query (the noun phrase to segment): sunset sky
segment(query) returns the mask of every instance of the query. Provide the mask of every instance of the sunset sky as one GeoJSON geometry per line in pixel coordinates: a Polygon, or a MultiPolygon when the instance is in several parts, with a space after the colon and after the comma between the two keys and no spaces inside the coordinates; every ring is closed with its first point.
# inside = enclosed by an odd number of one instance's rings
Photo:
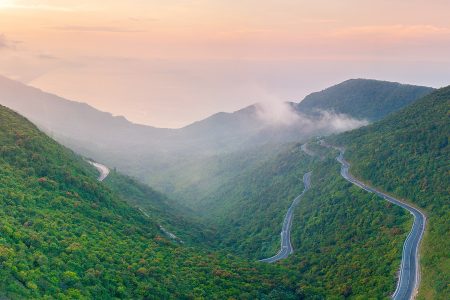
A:
{"type": "Polygon", "coordinates": [[[232,111],[259,101],[299,101],[308,93],[350,78],[371,78],[439,87],[450,84],[450,0],[369,1],[359,0],[312,1],[290,0],[241,0],[237,1],[191,0],[64,1],[28,1],[0,0],[0,74],[70,99],[89,103],[99,109],[125,116],[133,122],[165,127],[180,127],[219,111],[232,111]]]}

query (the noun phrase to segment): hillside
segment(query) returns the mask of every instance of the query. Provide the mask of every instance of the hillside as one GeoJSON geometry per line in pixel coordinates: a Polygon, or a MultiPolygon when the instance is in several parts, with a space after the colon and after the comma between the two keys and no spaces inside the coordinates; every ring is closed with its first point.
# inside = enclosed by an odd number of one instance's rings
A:
{"type": "Polygon", "coordinates": [[[292,279],[310,293],[324,295],[323,297],[388,298],[395,288],[396,276],[400,263],[402,246],[411,224],[411,218],[405,211],[357,188],[342,179],[339,174],[339,166],[335,159],[335,153],[323,148],[322,156],[310,157],[302,151],[300,145],[291,145],[287,150],[253,168],[249,168],[201,202],[205,222],[217,230],[217,246],[231,252],[256,259],[273,256],[279,250],[281,224],[285,213],[294,198],[303,190],[302,175],[309,170],[313,172],[311,189],[304,195],[294,212],[292,239],[294,254],[279,264],[292,271],[292,279]]]}
{"type": "Polygon", "coordinates": [[[222,185],[212,192],[199,200],[195,210],[200,212],[207,223],[216,228],[220,247],[225,247],[236,253],[257,259],[267,257],[276,252],[280,242],[280,225],[286,212],[292,201],[304,188],[302,181],[303,176],[309,169],[313,162],[310,158],[301,151],[298,145],[290,145],[287,149],[264,161],[247,167],[240,172],[238,164],[235,171],[236,175],[226,183],[222,185]]]}
{"type": "MultiPolygon", "coordinates": [[[[258,298],[273,294],[286,298],[297,297],[304,292],[289,282],[288,273],[276,267],[260,264],[254,264],[232,257],[179,245],[164,238],[156,223],[129,205],[115,193],[96,180],[96,171],[80,157],[51,140],[25,119],[6,108],[0,106],[0,206],[0,223],[1,240],[0,244],[1,278],[0,286],[1,296],[11,298],[95,298],[99,299],[124,298],[185,298],[203,297],[220,299],[245,295],[249,298],[258,298]]],[[[147,193],[152,197],[158,196],[147,193]]]]}
{"type": "Polygon", "coordinates": [[[232,184],[232,179],[245,168],[255,169],[262,163],[274,157],[284,149],[283,143],[300,142],[317,135],[326,135],[351,129],[367,124],[363,119],[371,117],[357,112],[365,111],[370,103],[372,110],[381,109],[379,117],[405,105],[430,89],[386,82],[366,80],[351,80],[309,96],[296,107],[296,103],[286,103],[273,107],[266,107],[256,104],[232,113],[219,113],[180,129],[164,129],[134,124],[121,117],[115,117],[110,114],[99,111],[88,105],[64,99],[0,76],[0,102],[26,116],[56,140],[75,151],[134,177],[164,193],[185,206],[194,208],[201,198],[214,197],[221,187],[232,184]],[[326,104],[331,106],[336,113],[317,113],[315,109],[326,110],[326,104]],[[344,93],[351,101],[352,111],[345,109],[349,104],[346,98],[340,98],[344,93]],[[381,101],[386,94],[390,95],[390,106],[381,101]]]}
{"type": "Polygon", "coordinates": [[[295,251],[291,258],[280,263],[288,268],[297,272],[299,283],[309,287],[315,292],[326,294],[325,299],[389,299],[395,288],[397,278],[396,274],[400,266],[401,254],[404,240],[408,234],[412,219],[407,212],[384,201],[350,184],[340,176],[340,168],[335,159],[336,153],[332,152],[312,166],[312,185],[296,209],[293,223],[292,240],[295,251]]]}
{"type": "Polygon", "coordinates": [[[297,105],[297,109],[301,112],[308,114],[313,114],[319,111],[334,111],[338,113],[346,114],[358,119],[367,119],[371,121],[379,120],[390,113],[396,111],[433,91],[433,89],[428,87],[416,86],[384,81],[361,79],[351,79],[331,87],[319,92],[313,93],[307,96],[297,105]]]}
{"type": "Polygon", "coordinates": [[[181,238],[183,242],[187,242],[191,244],[197,244],[201,243],[204,247],[211,245],[212,241],[215,237],[213,233],[210,229],[200,222],[195,213],[191,210],[170,199],[162,193],[156,191],[150,187],[128,176],[122,174],[113,170],[104,182],[110,189],[130,205],[141,209],[155,221],[158,225],[162,225],[177,236],[181,238]]]}
{"type": "Polygon", "coordinates": [[[450,293],[448,283],[450,279],[450,258],[448,250],[450,246],[450,226],[448,222],[450,218],[450,180],[449,176],[450,158],[449,148],[450,120],[450,86],[438,90],[414,103],[406,108],[372,125],[334,137],[330,140],[347,148],[346,155],[352,164],[352,172],[360,178],[369,182],[373,185],[385,190],[422,208],[428,215],[427,232],[423,241],[421,254],[422,280],[419,299],[445,299],[450,293]]]}
{"type": "MultiPolygon", "coordinates": [[[[200,161],[212,155],[248,150],[259,146],[304,140],[316,135],[325,135],[358,127],[366,123],[358,119],[370,118],[357,112],[366,110],[368,102],[374,110],[381,109],[379,117],[395,110],[416,99],[421,94],[430,89],[378,81],[354,80],[345,82],[335,87],[308,96],[298,106],[298,112],[294,103],[282,103],[276,107],[266,107],[259,104],[247,107],[232,113],[219,113],[180,129],[166,129],[134,124],[121,117],[115,117],[108,113],[102,112],[86,104],[67,100],[12,80],[0,76],[0,103],[22,114],[58,141],[79,153],[97,160],[139,178],[152,185],[161,182],[161,187],[168,186],[176,189],[177,182],[170,181],[175,174],[171,173],[164,176],[159,173],[185,162],[200,161]],[[331,103],[333,99],[332,109],[339,113],[345,113],[348,115],[319,115],[312,111],[317,108],[323,110],[331,103]],[[392,94],[389,105],[380,101],[386,93],[380,94],[378,90],[387,91],[392,94]],[[355,112],[347,110],[348,103],[341,97],[343,93],[350,99],[358,101],[350,103],[355,112]],[[328,102],[319,101],[325,97],[328,102]],[[396,86],[393,94],[391,86],[396,86]],[[315,106],[307,105],[318,102],[315,106]]],[[[184,193],[180,191],[177,196],[184,193]]]]}

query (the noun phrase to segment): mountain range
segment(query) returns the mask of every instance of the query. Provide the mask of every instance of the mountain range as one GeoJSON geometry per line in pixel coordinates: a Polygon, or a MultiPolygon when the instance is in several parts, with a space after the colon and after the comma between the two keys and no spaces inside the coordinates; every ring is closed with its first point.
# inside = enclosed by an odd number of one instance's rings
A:
{"type": "Polygon", "coordinates": [[[406,211],[350,184],[341,177],[335,150],[323,147],[317,136],[329,143],[346,148],[346,156],[351,163],[351,172],[361,180],[413,204],[425,212],[429,219],[421,250],[421,282],[418,299],[447,299],[449,278],[448,265],[449,200],[448,180],[450,88],[435,89],[381,81],[359,79],[349,80],[307,97],[299,103],[286,103],[276,107],[274,116],[263,104],[257,104],[233,113],[220,113],[181,129],[163,129],[133,124],[123,118],[100,112],[85,104],[69,101],[1,77],[0,82],[0,102],[23,114],[51,136],[84,156],[80,156],[54,141],[17,113],[0,106],[0,190],[2,210],[0,254],[2,280],[0,284],[1,296],[12,298],[197,298],[220,299],[226,298],[265,299],[389,298],[395,288],[404,242],[410,230],[412,218],[406,211]],[[306,172],[312,172],[311,187],[295,209],[292,232],[293,253],[287,259],[272,265],[256,262],[277,253],[279,247],[281,223],[290,203],[303,189],[301,179],[306,172]],[[85,156],[117,168],[101,183],[96,180],[96,170],[86,162],[85,156]],[[160,228],[161,224],[181,238],[185,243],[173,240],[160,228]],[[144,183],[157,183],[150,187],[144,183]]]}
{"type": "MultiPolygon", "coordinates": [[[[228,157],[243,155],[249,156],[261,151],[270,156],[268,148],[278,149],[280,144],[305,140],[313,136],[326,135],[359,127],[379,118],[408,104],[433,90],[432,88],[372,80],[359,79],[349,80],[320,92],[311,94],[299,103],[256,104],[231,113],[218,113],[210,117],[179,129],[166,129],[134,124],[122,117],[99,111],[86,104],[67,100],[0,76],[0,103],[24,115],[55,139],[75,151],[136,177],[177,199],[182,199],[186,195],[204,195],[211,187],[202,187],[205,178],[210,178],[224,172],[223,165],[231,165],[230,159],[223,161],[228,157]],[[196,181],[186,183],[190,190],[179,188],[186,179],[196,181]],[[215,170],[210,164],[216,164],[218,154],[223,158],[215,170]],[[200,184],[200,189],[191,189],[200,184]]],[[[191,202],[192,196],[185,202],[191,202]]]]}

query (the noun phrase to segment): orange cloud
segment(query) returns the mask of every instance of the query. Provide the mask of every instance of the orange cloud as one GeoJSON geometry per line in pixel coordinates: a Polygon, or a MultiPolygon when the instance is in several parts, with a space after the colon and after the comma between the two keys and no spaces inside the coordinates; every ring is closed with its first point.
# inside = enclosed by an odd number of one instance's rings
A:
{"type": "Polygon", "coordinates": [[[332,34],[332,36],[337,37],[350,38],[354,38],[375,37],[389,39],[409,39],[429,37],[443,36],[447,37],[450,33],[450,28],[444,27],[439,27],[431,25],[403,25],[399,24],[397,25],[366,26],[363,26],[343,28],[336,30],[332,34]]]}

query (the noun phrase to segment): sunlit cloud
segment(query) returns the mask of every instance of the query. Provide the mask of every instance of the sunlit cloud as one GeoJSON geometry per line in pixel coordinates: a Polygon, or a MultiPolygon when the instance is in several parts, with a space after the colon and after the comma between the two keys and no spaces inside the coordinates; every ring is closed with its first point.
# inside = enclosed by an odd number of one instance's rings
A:
{"type": "Polygon", "coordinates": [[[74,9],[75,8],[70,8],[66,6],[59,6],[43,4],[32,1],[24,1],[4,0],[0,0],[0,9],[7,9],[28,10],[36,10],[57,11],[73,11],[74,9]]]}
{"type": "Polygon", "coordinates": [[[333,32],[333,35],[337,37],[344,37],[361,38],[366,37],[371,38],[375,36],[387,38],[400,38],[405,39],[429,37],[434,36],[434,37],[438,36],[447,37],[450,35],[450,28],[446,27],[441,27],[430,25],[404,25],[398,24],[396,25],[370,26],[362,26],[343,28],[338,29],[333,32]]]}
{"type": "Polygon", "coordinates": [[[58,26],[52,27],[50,28],[56,30],[69,31],[90,32],[100,32],[121,33],[125,33],[129,32],[132,33],[141,32],[145,32],[144,30],[140,30],[124,28],[119,27],[107,26],[83,26],[68,25],[64,26],[58,26]]]}

